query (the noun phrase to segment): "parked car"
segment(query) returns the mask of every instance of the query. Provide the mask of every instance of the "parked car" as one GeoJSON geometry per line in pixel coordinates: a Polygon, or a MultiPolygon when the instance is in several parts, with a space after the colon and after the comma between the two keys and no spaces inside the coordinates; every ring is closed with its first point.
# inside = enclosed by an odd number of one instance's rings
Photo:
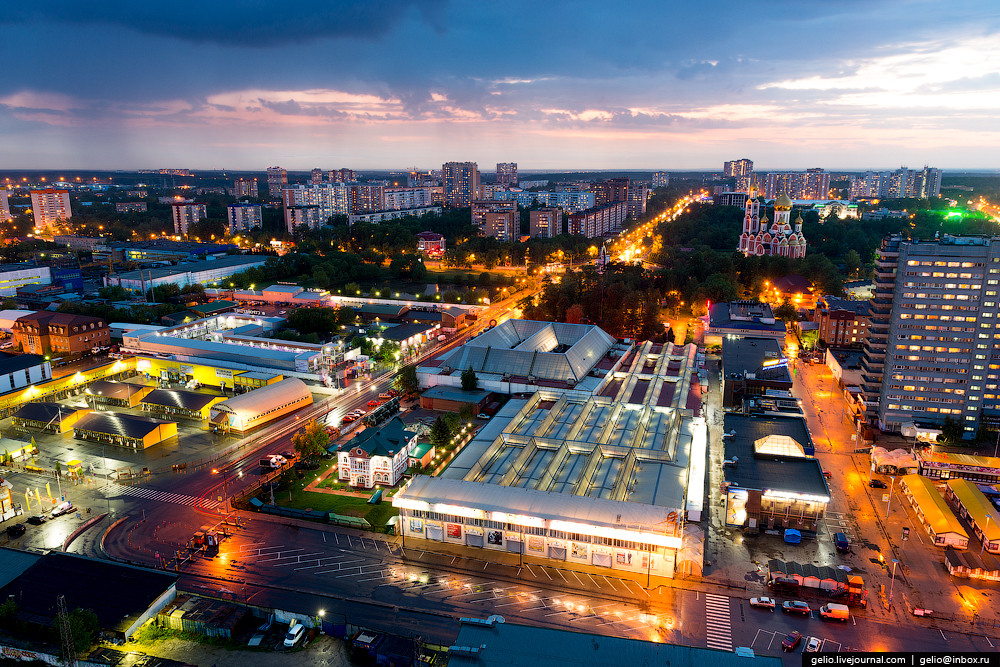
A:
{"type": "Polygon", "coordinates": [[[305,625],[298,623],[293,627],[289,628],[289,630],[286,634],[284,640],[283,645],[288,648],[294,647],[296,645],[301,641],[305,634],[305,625]]]}
{"type": "Polygon", "coordinates": [[[819,652],[821,648],[822,644],[822,640],[816,637],[810,637],[807,641],[805,646],[802,652],[819,652]]]}
{"type": "Polygon", "coordinates": [[[825,470],[823,472],[823,476],[827,479],[832,479],[832,475],[831,471],[825,470]]]}
{"type": "Polygon", "coordinates": [[[34,515],[30,517],[26,520],[28,524],[35,525],[40,525],[47,521],[47,517],[42,514],[34,515]]]}
{"type": "Polygon", "coordinates": [[[7,528],[7,533],[9,538],[16,538],[21,536],[25,534],[26,530],[25,525],[18,523],[12,525],[7,528]]]}
{"type": "Polygon", "coordinates": [[[886,484],[880,480],[876,479],[871,479],[868,484],[870,488],[884,489],[888,488],[886,484]]]}
{"type": "Polygon", "coordinates": [[[72,503],[68,501],[58,504],[55,509],[53,509],[51,513],[52,517],[57,517],[71,512],[75,509],[72,503]]]}
{"type": "Polygon", "coordinates": [[[354,410],[352,414],[354,414],[359,417],[363,416],[367,414],[367,411],[359,408],[359,409],[354,410]]]}
{"type": "Polygon", "coordinates": [[[770,609],[772,613],[776,605],[775,600],[771,598],[767,597],[754,597],[749,600],[750,606],[770,609]]]}
{"type": "Polygon", "coordinates": [[[381,402],[377,400],[371,400],[367,402],[368,407],[375,407],[380,406],[381,402]]]}
{"type": "Polygon", "coordinates": [[[811,614],[811,609],[806,602],[797,600],[795,601],[785,601],[782,606],[784,611],[790,613],[797,613],[805,615],[811,614]]]}
{"type": "Polygon", "coordinates": [[[295,460],[297,457],[297,453],[293,451],[286,451],[279,454],[287,460],[295,460]]]}
{"type": "Polygon", "coordinates": [[[345,424],[350,423],[356,420],[357,418],[354,414],[349,414],[344,417],[343,416],[342,423],[345,424]]]}
{"type": "Polygon", "coordinates": [[[300,461],[296,461],[294,464],[294,468],[298,470],[317,470],[320,466],[318,462],[312,461],[307,461],[304,460],[300,461]]]}
{"type": "Polygon", "coordinates": [[[784,638],[782,642],[782,647],[783,651],[791,651],[795,649],[801,641],[802,637],[801,633],[797,631],[793,631],[784,638]]]}

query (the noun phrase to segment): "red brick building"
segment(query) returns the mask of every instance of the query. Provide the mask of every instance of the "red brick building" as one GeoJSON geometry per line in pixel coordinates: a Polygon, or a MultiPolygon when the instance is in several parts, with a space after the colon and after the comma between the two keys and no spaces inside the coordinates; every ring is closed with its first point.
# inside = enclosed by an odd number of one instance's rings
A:
{"type": "Polygon", "coordinates": [[[818,325],[818,338],[826,343],[827,347],[843,347],[860,346],[866,338],[870,321],[870,303],[866,301],[847,300],[829,296],[824,296],[817,300],[814,320],[818,325]]]}
{"type": "Polygon", "coordinates": [[[38,354],[51,353],[81,354],[95,347],[105,347],[110,345],[110,334],[108,324],[100,318],[64,313],[41,311],[17,319],[12,327],[14,345],[20,347],[23,351],[38,354]]]}

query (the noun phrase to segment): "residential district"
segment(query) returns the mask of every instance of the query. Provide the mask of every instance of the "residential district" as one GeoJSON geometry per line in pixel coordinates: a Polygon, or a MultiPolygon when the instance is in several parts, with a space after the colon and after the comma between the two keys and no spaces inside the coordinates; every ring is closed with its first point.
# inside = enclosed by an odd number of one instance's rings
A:
{"type": "Polygon", "coordinates": [[[835,174],[822,170],[761,173],[739,158],[715,173],[519,174],[516,162],[483,173],[475,162],[448,162],[439,169],[375,173],[346,169],[233,173],[162,169],[140,172],[2,173],[3,264],[0,268],[0,513],[0,651],[5,658],[88,664],[233,664],[291,652],[301,664],[470,665],[589,663],[799,664],[801,652],[992,651],[1000,637],[996,599],[1000,568],[1000,237],[996,180],[946,176],[937,168],[835,174]]]}

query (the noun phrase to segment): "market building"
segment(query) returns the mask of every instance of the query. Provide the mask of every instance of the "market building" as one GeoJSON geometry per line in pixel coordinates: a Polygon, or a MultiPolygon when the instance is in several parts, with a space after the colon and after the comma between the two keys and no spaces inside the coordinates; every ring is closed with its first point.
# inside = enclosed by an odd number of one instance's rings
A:
{"type": "Polygon", "coordinates": [[[723,478],[726,526],[743,529],[747,534],[794,529],[806,536],[817,534],[830,501],[830,493],[819,462],[814,456],[814,445],[804,419],[800,417],[763,417],[729,413],[724,418],[724,447],[723,478]]]}
{"type": "Polygon", "coordinates": [[[44,431],[61,434],[71,431],[80,418],[92,411],[88,408],[83,409],[54,402],[37,402],[26,404],[14,413],[12,422],[13,428],[27,431],[31,430],[44,431]]]}
{"type": "Polygon", "coordinates": [[[411,452],[415,451],[417,443],[417,432],[404,430],[403,421],[397,417],[379,427],[366,429],[346,443],[349,449],[338,451],[339,480],[345,481],[351,486],[369,489],[377,485],[389,487],[393,487],[400,481],[408,466],[411,452]]]}
{"type": "Polygon", "coordinates": [[[307,385],[297,378],[287,378],[277,382],[213,405],[210,409],[210,418],[213,423],[224,425],[231,430],[245,433],[255,428],[285,416],[314,402],[307,385]]]}
{"type": "Polygon", "coordinates": [[[780,401],[789,403],[788,409],[799,407],[791,393],[793,382],[787,359],[778,341],[773,338],[743,337],[727,337],[722,340],[723,407],[749,411],[757,400],[780,401]]]}
{"type": "Polygon", "coordinates": [[[226,400],[225,396],[200,392],[178,390],[156,389],[145,396],[141,401],[142,409],[152,414],[169,418],[181,417],[191,419],[207,420],[210,416],[211,407],[226,400]]]}
{"type": "Polygon", "coordinates": [[[921,475],[934,480],[965,479],[976,483],[993,484],[1000,483],[1000,458],[995,457],[935,451],[931,447],[915,449],[921,475]]]}
{"type": "Polygon", "coordinates": [[[970,526],[981,543],[984,550],[994,554],[1000,553],[1000,513],[990,500],[982,492],[978,486],[964,479],[949,480],[945,487],[945,494],[958,513],[970,526]]]}
{"type": "Polygon", "coordinates": [[[921,475],[906,475],[900,479],[900,489],[912,508],[918,520],[929,536],[935,546],[957,549],[967,549],[969,540],[968,534],[932,481],[921,475]]]}
{"type": "Polygon", "coordinates": [[[91,412],[78,420],[74,426],[74,434],[75,438],[140,450],[145,449],[177,436],[177,423],[168,421],[112,412],[91,412]]]}

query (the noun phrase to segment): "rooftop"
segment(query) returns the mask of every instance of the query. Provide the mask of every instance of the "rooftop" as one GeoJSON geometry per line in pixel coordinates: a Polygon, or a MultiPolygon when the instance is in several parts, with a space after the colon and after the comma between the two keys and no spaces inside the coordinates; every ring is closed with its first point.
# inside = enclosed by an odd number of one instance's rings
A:
{"type": "Polygon", "coordinates": [[[830,310],[844,310],[852,312],[859,316],[868,316],[871,308],[870,302],[866,300],[863,301],[839,298],[827,295],[822,297],[817,307],[821,308],[825,305],[830,310]]]}
{"type": "Polygon", "coordinates": [[[414,433],[404,430],[405,425],[399,417],[395,417],[378,428],[369,428],[364,430],[358,435],[346,443],[350,449],[360,448],[370,456],[382,456],[391,457],[402,448],[406,447],[407,442],[414,437],[414,433]]]}
{"type": "Polygon", "coordinates": [[[128,438],[143,438],[164,425],[175,423],[169,421],[120,413],[108,412],[92,412],[85,415],[77,421],[74,427],[76,430],[117,435],[128,438]]]}
{"type": "Polygon", "coordinates": [[[420,396],[436,399],[448,400],[465,403],[471,403],[478,404],[492,392],[481,390],[464,390],[455,387],[441,386],[430,388],[423,392],[420,396]]]}
{"type": "Polygon", "coordinates": [[[414,323],[412,324],[403,324],[390,327],[385,330],[380,335],[383,339],[393,341],[401,341],[416,335],[424,333],[433,330],[433,326],[425,324],[414,323]]]}
{"type": "Polygon", "coordinates": [[[455,645],[479,648],[475,654],[453,652],[449,657],[449,665],[456,667],[560,667],[592,665],[607,667],[632,667],[696,665],[707,667],[782,667],[781,658],[758,655],[749,659],[728,651],[630,639],[617,637],[501,622],[495,624],[462,622],[455,645]]]}
{"type": "Polygon", "coordinates": [[[267,260],[267,256],[259,255],[239,255],[222,257],[218,259],[178,264],[177,266],[166,268],[138,270],[120,273],[119,278],[123,280],[154,280],[192,273],[237,267],[237,266],[261,264],[267,260]]]}
{"type": "Polygon", "coordinates": [[[215,402],[221,401],[225,398],[216,394],[188,391],[176,390],[154,389],[142,399],[142,403],[146,404],[178,408],[191,411],[199,411],[215,402]]]}
{"type": "Polygon", "coordinates": [[[532,377],[545,380],[580,382],[615,344],[615,339],[594,325],[543,322],[524,320],[506,320],[490,330],[470,340],[445,359],[444,364],[454,369],[465,369],[471,367],[476,371],[501,375],[532,377]]]}
{"type": "Polygon", "coordinates": [[[26,404],[16,411],[13,416],[18,419],[39,422],[48,423],[61,420],[72,416],[81,410],[85,410],[89,413],[89,408],[78,408],[57,403],[43,402],[35,402],[26,404]]]}
{"type": "Polygon", "coordinates": [[[732,459],[735,455],[738,459],[736,466],[726,466],[723,470],[725,480],[743,488],[789,492],[829,498],[830,494],[818,460],[812,457],[814,447],[804,419],[800,417],[755,417],[730,413],[724,416],[724,430],[727,434],[735,431],[735,435],[724,439],[725,458],[732,459]]]}
{"type": "Polygon", "coordinates": [[[775,319],[769,305],[754,301],[739,301],[735,302],[712,304],[709,314],[709,328],[718,333],[726,333],[727,329],[743,332],[757,332],[762,335],[780,336],[783,338],[786,332],[786,326],[783,321],[775,319]]]}
{"type": "Polygon", "coordinates": [[[28,354],[22,354],[18,355],[4,352],[0,352],[0,374],[8,374],[36,366],[44,364],[45,360],[43,356],[28,354]]]}
{"type": "Polygon", "coordinates": [[[828,353],[833,356],[842,369],[857,369],[861,368],[861,363],[864,357],[864,353],[862,350],[850,348],[829,348],[828,353]]]}
{"type": "Polygon", "coordinates": [[[757,379],[778,382],[792,383],[792,378],[786,363],[781,363],[785,358],[780,345],[777,340],[770,338],[741,337],[733,338],[723,338],[722,353],[722,368],[725,379],[736,379],[732,376],[737,375],[742,378],[744,373],[755,374],[757,379]]]}

